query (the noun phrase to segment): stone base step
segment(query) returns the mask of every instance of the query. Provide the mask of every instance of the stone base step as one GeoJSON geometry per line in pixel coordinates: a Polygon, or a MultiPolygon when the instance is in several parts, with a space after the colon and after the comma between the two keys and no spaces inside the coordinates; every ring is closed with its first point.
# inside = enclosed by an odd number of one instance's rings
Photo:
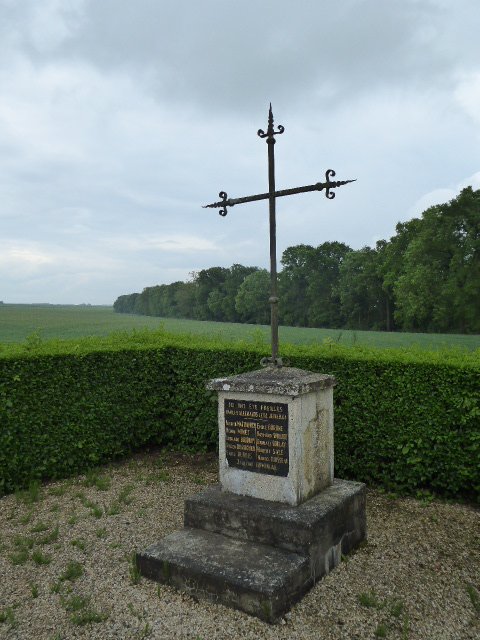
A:
{"type": "Polygon", "coordinates": [[[314,584],[309,559],[303,555],[265,545],[250,542],[199,529],[186,528],[168,536],[137,555],[138,567],[144,576],[173,586],[192,595],[244,611],[272,623],[287,611],[314,584]]]}
{"type": "Polygon", "coordinates": [[[309,500],[296,506],[244,496],[222,491],[219,485],[209,487],[185,501],[184,523],[186,527],[202,529],[238,539],[271,546],[308,557],[311,561],[311,571],[318,580],[337,565],[341,556],[348,553],[366,537],[366,521],[365,508],[366,486],[362,483],[336,479],[333,484],[309,500]]]}

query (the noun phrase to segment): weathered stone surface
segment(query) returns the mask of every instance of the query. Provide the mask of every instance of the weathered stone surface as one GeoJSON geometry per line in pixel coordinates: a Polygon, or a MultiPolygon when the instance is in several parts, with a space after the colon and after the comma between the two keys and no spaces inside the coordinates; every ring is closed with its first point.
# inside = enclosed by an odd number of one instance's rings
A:
{"type": "Polygon", "coordinates": [[[264,545],[260,545],[202,530],[185,528],[168,536],[160,542],[137,554],[138,565],[143,575],[159,582],[166,583],[195,596],[237,608],[272,623],[286,611],[309,589],[313,582],[308,559],[301,555],[264,545]]]}
{"type": "Polygon", "coordinates": [[[213,379],[207,383],[207,389],[219,391],[284,395],[292,397],[335,386],[335,380],[334,376],[306,371],[292,367],[274,368],[268,367],[262,369],[244,373],[235,376],[213,379]]]}
{"type": "Polygon", "coordinates": [[[222,491],[219,485],[213,486],[186,500],[184,520],[186,527],[196,527],[239,539],[273,546],[309,557],[312,574],[318,579],[336,566],[342,554],[346,554],[366,537],[365,484],[336,479],[332,485],[314,497],[298,506],[294,506],[242,496],[222,491]]]}
{"type": "MultiPolygon", "coordinates": [[[[334,459],[333,428],[333,377],[292,368],[268,369],[261,370],[209,382],[209,388],[218,388],[219,403],[218,410],[219,434],[219,475],[222,488],[233,493],[295,505],[300,504],[330,485],[333,480],[334,459]],[[281,473],[241,468],[239,464],[229,464],[228,458],[232,459],[232,447],[237,447],[240,455],[247,458],[251,455],[250,451],[259,451],[266,443],[260,438],[248,438],[257,431],[265,434],[266,429],[274,428],[268,421],[268,406],[276,405],[281,407],[288,420],[288,455],[282,455],[281,473]],[[229,412],[229,406],[236,406],[235,412],[240,416],[240,406],[244,408],[244,417],[238,419],[237,442],[232,442],[232,421],[229,412]],[[265,412],[260,411],[265,406],[265,412]]],[[[264,464],[270,460],[267,455],[260,463],[264,464]]]]}

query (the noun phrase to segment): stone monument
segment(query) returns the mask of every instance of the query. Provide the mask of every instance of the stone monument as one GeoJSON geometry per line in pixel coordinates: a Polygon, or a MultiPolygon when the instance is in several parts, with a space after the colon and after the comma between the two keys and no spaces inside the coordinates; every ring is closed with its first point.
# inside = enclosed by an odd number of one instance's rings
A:
{"type": "Polygon", "coordinates": [[[227,201],[227,194],[221,191],[222,202],[208,206],[222,207],[221,215],[226,215],[226,207],[243,202],[269,198],[270,207],[272,357],[264,360],[264,368],[234,376],[209,380],[207,389],[218,392],[219,462],[220,484],[206,489],[185,501],[184,529],[168,536],[137,555],[137,563],[142,574],[196,596],[239,609],[273,623],[366,536],[365,487],[362,483],[334,479],[334,453],[333,376],[309,372],[284,365],[278,353],[278,328],[275,241],[275,197],[325,188],[328,199],[334,197],[331,189],[351,181],[331,182],[328,178],[335,173],[330,170],[326,172],[327,183],[275,192],[273,150],[274,136],[285,130],[274,131],[272,110],[270,105],[268,130],[258,132],[269,144],[269,193],[227,201]]]}

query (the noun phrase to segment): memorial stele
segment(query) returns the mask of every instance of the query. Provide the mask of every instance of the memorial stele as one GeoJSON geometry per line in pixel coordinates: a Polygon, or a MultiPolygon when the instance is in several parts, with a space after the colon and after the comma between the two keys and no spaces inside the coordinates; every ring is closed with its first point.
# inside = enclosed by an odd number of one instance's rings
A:
{"type": "Polygon", "coordinates": [[[229,206],[262,199],[269,199],[270,227],[272,356],[262,360],[262,369],[209,380],[206,388],[218,393],[219,459],[219,484],[205,489],[185,501],[184,528],[137,554],[138,568],[147,577],[171,585],[194,596],[239,609],[270,623],[276,622],[320,579],[339,563],[342,555],[346,555],[366,537],[365,484],[334,478],[334,427],[333,394],[336,379],[331,375],[311,372],[284,365],[278,350],[278,308],[275,233],[275,202],[277,197],[322,189],[329,200],[335,196],[333,189],[353,181],[331,181],[333,170],[326,171],[326,182],[282,191],[275,191],[274,166],[274,136],[285,132],[281,125],[275,132],[271,104],[267,132],[257,131],[268,143],[269,193],[228,200],[226,192],[220,192],[221,201],[207,206],[219,208],[224,217],[229,206]]]}
{"type": "Polygon", "coordinates": [[[269,367],[233,377],[209,381],[208,388],[218,392],[219,406],[219,468],[220,482],[223,490],[243,495],[294,505],[298,505],[333,483],[333,392],[334,380],[332,376],[311,373],[289,367],[269,367]]]}

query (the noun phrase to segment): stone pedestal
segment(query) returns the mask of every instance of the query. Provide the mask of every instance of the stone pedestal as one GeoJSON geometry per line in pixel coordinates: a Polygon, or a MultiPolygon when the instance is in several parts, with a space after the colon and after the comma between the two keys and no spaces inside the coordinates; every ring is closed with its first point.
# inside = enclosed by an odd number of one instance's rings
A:
{"type": "Polygon", "coordinates": [[[193,595],[243,610],[268,622],[276,621],[319,579],[335,567],[345,555],[366,537],[365,486],[360,483],[333,479],[333,377],[311,373],[292,368],[274,369],[268,368],[228,378],[211,380],[206,387],[219,392],[219,453],[220,485],[208,488],[185,502],[184,530],[172,534],[136,556],[142,575],[174,586],[193,595]]]}
{"type": "Polygon", "coordinates": [[[231,377],[211,380],[206,387],[219,393],[219,472],[222,489],[233,493],[297,505],[331,484],[333,480],[333,388],[335,381],[332,376],[311,373],[290,367],[279,369],[267,368],[231,377]]]}

